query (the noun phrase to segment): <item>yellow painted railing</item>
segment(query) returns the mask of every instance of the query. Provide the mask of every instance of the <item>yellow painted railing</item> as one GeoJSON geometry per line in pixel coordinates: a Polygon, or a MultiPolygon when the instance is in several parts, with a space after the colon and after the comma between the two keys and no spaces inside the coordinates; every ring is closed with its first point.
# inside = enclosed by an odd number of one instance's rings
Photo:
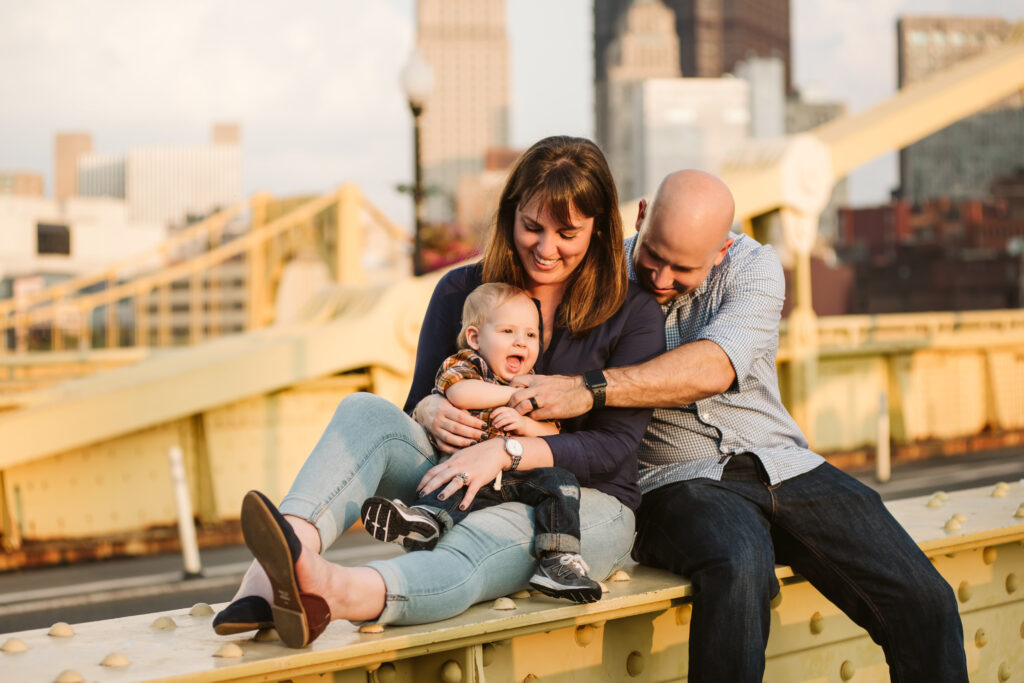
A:
{"type": "Polygon", "coordinates": [[[335,191],[305,200],[276,202],[267,195],[256,195],[251,201],[248,221],[241,220],[242,204],[226,209],[176,234],[157,247],[101,271],[64,282],[16,300],[0,301],[0,353],[45,350],[171,346],[263,327],[273,322],[273,293],[286,263],[303,249],[312,250],[327,263],[337,283],[360,283],[366,281],[361,262],[366,223],[382,229],[397,244],[409,243],[409,237],[363,197],[355,185],[345,185],[335,191]],[[126,326],[121,317],[132,319],[126,326]]]}

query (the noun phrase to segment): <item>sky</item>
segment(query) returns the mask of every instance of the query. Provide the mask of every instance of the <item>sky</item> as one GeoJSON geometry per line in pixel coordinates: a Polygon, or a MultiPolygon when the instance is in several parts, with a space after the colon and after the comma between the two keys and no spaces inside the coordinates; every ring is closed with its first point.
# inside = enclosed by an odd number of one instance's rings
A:
{"type": "MultiPolygon", "coordinates": [[[[414,0],[176,0],[94,0],[88,2],[0,0],[0,169],[44,172],[47,193],[52,193],[53,139],[55,132],[90,131],[97,154],[120,154],[133,145],[206,144],[213,121],[237,121],[242,129],[243,185],[247,194],[262,190],[282,195],[325,191],[346,182],[357,182],[370,199],[403,226],[411,223],[411,200],[393,189],[412,176],[411,117],[397,77],[414,43],[414,0]]],[[[790,0],[794,84],[861,112],[895,92],[895,20],[903,14],[968,14],[1024,19],[1024,0],[954,0],[790,0]]],[[[593,135],[592,0],[506,0],[512,88],[511,143],[522,148],[549,134],[593,135]]],[[[894,153],[856,170],[850,181],[850,203],[861,205],[885,201],[897,178],[894,153]]]]}

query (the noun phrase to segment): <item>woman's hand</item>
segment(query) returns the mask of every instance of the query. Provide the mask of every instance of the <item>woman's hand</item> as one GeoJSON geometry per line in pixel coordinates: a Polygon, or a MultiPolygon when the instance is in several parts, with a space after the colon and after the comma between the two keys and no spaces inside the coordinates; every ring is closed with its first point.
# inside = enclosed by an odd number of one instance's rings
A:
{"type": "Polygon", "coordinates": [[[460,509],[467,510],[479,489],[493,481],[509,460],[509,456],[505,452],[503,439],[493,438],[461,450],[426,472],[417,487],[418,495],[425,495],[443,487],[439,497],[443,501],[465,486],[466,490],[460,509]],[[459,474],[467,474],[468,482],[464,480],[459,474]]]}
{"type": "Polygon", "coordinates": [[[450,454],[477,443],[483,436],[484,422],[465,411],[457,408],[445,398],[437,394],[430,394],[419,402],[413,412],[413,418],[432,435],[438,448],[442,451],[450,454]]]}

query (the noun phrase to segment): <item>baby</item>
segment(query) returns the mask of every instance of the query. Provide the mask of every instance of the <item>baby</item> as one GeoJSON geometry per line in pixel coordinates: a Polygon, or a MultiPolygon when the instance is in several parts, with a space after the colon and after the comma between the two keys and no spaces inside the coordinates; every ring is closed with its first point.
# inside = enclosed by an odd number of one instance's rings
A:
{"type": "Polygon", "coordinates": [[[524,290],[502,283],[486,283],[476,288],[465,300],[462,316],[462,327],[457,343],[461,350],[445,360],[437,374],[434,391],[443,395],[455,406],[469,411],[487,424],[484,438],[504,437],[513,466],[495,479],[494,486],[482,486],[467,510],[460,509],[465,488],[442,501],[437,496],[440,489],[408,506],[401,501],[372,496],[363,504],[360,515],[367,531],[378,540],[399,543],[412,550],[433,548],[440,538],[471,511],[515,500],[534,506],[536,535],[533,543],[539,559],[538,568],[528,583],[544,594],[583,603],[600,600],[601,586],[588,576],[588,568],[580,556],[579,485],[573,473],[553,467],[516,471],[523,446],[511,436],[538,436],[558,434],[557,423],[539,422],[506,406],[514,390],[508,384],[514,376],[531,373],[539,354],[539,309],[524,290]]]}

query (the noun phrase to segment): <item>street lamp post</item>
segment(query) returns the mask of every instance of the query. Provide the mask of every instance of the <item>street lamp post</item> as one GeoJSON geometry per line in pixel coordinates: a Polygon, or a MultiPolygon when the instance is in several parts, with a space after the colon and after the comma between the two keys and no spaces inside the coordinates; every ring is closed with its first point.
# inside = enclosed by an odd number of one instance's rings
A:
{"type": "Polygon", "coordinates": [[[415,275],[422,275],[424,271],[422,241],[425,188],[423,182],[421,154],[421,116],[433,85],[433,70],[416,48],[401,72],[401,82],[413,116],[414,130],[414,181],[411,192],[413,198],[415,221],[413,265],[415,275]]]}

